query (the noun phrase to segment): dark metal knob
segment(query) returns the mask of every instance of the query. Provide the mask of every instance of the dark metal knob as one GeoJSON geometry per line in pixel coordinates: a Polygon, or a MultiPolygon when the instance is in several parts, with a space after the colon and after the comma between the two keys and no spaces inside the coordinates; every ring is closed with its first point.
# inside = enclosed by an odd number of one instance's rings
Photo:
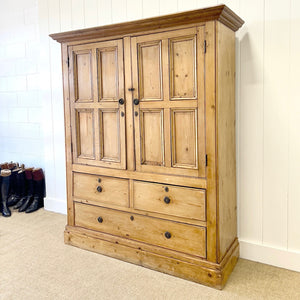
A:
{"type": "Polygon", "coordinates": [[[103,218],[99,216],[97,219],[99,223],[102,223],[103,222],[103,218]]]}
{"type": "Polygon", "coordinates": [[[167,239],[170,239],[171,237],[171,233],[169,232],[165,232],[165,234],[164,234],[167,239]]]}
{"type": "Polygon", "coordinates": [[[170,202],[170,198],[168,197],[164,197],[164,202],[167,204],[171,203],[170,202]]]}
{"type": "Polygon", "coordinates": [[[130,216],[130,220],[133,221],[134,220],[134,216],[130,216]]]}
{"type": "Polygon", "coordinates": [[[100,186],[98,186],[97,189],[98,192],[102,192],[102,187],[100,186]]]}
{"type": "Polygon", "coordinates": [[[133,101],[135,105],[138,105],[139,103],[139,99],[134,99],[133,101]]]}
{"type": "Polygon", "coordinates": [[[123,98],[120,98],[119,100],[119,104],[123,105],[125,102],[123,98]]]}
{"type": "Polygon", "coordinates": [[[165,187],[165,192],[169,192],[169,188],[167,187],[165,187]]]}

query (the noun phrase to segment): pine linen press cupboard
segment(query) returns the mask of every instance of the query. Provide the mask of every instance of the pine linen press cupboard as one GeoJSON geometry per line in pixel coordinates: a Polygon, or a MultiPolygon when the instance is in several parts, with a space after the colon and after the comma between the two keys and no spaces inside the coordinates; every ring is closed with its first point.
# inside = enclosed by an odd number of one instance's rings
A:
{"type": "Polygon", "coordinates": [[[225,5],[123,23],[49,35],[62,44],[62,57],[66,144],[68,223],[65,230],[66,243],[217,288],[222,288],[237,261],[239,254],[236,223],[235,106],[235,33],[244,22],[225,5]]]}

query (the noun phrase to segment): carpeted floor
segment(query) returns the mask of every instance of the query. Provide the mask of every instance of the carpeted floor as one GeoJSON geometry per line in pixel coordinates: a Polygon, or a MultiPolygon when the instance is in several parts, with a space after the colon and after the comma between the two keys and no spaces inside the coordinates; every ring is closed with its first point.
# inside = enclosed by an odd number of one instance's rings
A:
{"type": "Polygon", "coordinates": [[[0,217],[0,300],[16,299],[20,300],[51,299],[69,299],[73,300],[102,299],[189,299],[285,299],[293,300],[300,299],[300,273],[290,271],[240,259],[224,290],[220,291],[164,274],[70,246],[65,245],[63,241],[63,232],[66,221],[66,216],[46,211],[42,209],[32,214],[14,212],[10,218],[0,217]]]}

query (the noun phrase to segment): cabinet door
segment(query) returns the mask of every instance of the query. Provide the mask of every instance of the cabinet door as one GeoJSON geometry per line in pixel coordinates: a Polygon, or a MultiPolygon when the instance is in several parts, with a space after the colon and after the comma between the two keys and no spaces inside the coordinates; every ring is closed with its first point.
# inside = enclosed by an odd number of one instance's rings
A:
{"type": "Polygon", "coordinates": [[[132,72],[134,92],[134,115],[136,162],[136,170],[142,171],[205,177],[205,149],[204,126],[204,53],[203,49],[204,39],[204,26],[136,37],[132,38],[132,72]]]}
{"type": "Polygon", "coordinates": [[[73,163],[93,165],[124,169],[126,168],[125,130],[125,111],[124,88],[123,55],[122,40],[113,40],[113,41],[73,46],[69,48],[70,66],[70,97],[71,119],[73,154],[73,163]]]}

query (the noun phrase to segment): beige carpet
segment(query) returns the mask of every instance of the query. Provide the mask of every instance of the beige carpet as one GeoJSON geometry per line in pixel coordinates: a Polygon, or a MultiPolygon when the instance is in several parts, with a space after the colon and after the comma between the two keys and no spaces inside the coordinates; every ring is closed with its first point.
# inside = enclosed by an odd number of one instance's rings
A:
{"type": "Polygon", "coordinates": [[[300,299],[300,273],[290,271],[240,259],[224,290],[220,291],[164,274],[70,246],[63,244],[63,232],[66,221],[66,216],[46,211],[42,209],[32,214],[13,212],[11,219],[0,216],[0,300],[17,299],[72,299],[156,299],[274,299],[287,299],[291,300],[300,299]]]}

